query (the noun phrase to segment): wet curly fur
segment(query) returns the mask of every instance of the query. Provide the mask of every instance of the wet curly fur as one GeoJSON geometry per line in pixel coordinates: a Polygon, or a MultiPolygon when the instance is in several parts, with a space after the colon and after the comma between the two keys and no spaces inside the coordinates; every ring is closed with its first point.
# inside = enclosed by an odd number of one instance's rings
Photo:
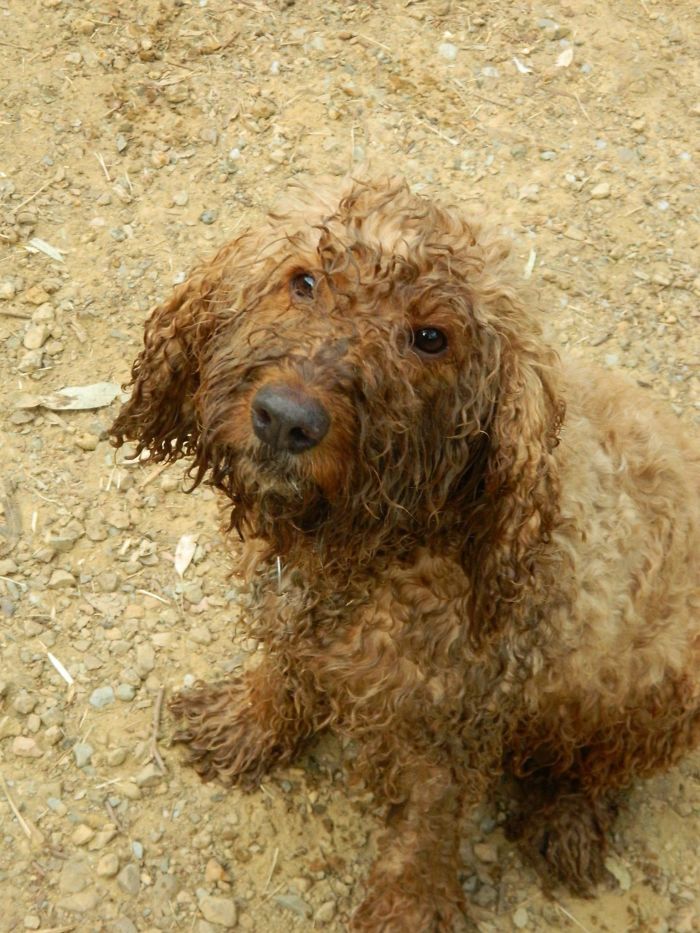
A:
{"type": "Polygon", "coordinates": [[[468,928],[458,873],[458,815],[503,774],[514,777],[525,805],[510,829],[529,845],[544,874],[584,893],[601,878],[612,795],[635,777],[669,767],[700,738],[700,627],[697,571],[700,461],[683,425],[656,410],[639,390],[614,375],[560,359],[544,342],[534,315],[504,267],[508,247],[478,221],[412,193],[401,180],[302,186],[283,205],[199,267],[146,322],[145,347],[132,368],[132,394],[112,427],[116,444],[133,439],[158,462],[191,457],[193,478],[215,484],[232,503],[231,524],[245,538],[250,569],[249,625],[266,649],[259,665],[231,683],[198,686],[172,703],[199,774],[253,788],[272,766],[291,761],[305,741],[327,726],[355,741],[357,772],[389,806],[387,827],[352,927],[358,931],[450,931],[468,928]],[[331,427],[319,443],[300,453],[274,450],[254,433],[250,408],[259,389],[274,385],[312,398],[328,412],[331,427]],[[448,343],[439,353],[420,349],[420,330],[440,331],[448,343]]]}

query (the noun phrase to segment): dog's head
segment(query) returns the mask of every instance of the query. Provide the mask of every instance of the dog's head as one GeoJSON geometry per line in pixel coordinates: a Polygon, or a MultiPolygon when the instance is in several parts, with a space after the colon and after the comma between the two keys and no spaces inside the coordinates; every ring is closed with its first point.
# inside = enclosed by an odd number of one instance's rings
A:
{"type": "Polygon", "coordinates": [[[446,535],[459,544],[466,561],[482,561],[495,549],[501,550],[502,575],[516,586],[520,574],[505,566],[524,557],[530,545],[548,532],[555,501],[552,452],[561,418],[553,374],[554,356],[540,343],[539,332],[501,267],[508,247],[460,214],[413,194],[401,180],[373,183],[346,181],[337,190],[301,188],[257,227],[246,231],[198,269],[146,323],[145,347],[132,368],[132,395],[111,429],[118,445],[130,438],[159,461],[191,454],[197,481],[207,476],[234,501],[234,523],[266,536],[281,551],[295,535],[313,536],[315,546],[333,548],[358,561],[384,543],[446,535]]]}

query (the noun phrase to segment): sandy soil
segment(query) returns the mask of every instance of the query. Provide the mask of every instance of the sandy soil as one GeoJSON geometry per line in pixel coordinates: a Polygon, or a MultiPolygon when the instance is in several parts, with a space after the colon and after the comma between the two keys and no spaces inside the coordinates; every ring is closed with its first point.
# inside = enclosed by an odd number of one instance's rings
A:
{"type": "MultiPolygon", "coordinates": [[[[143,317],[195,261],[229,237],[296,172],[343,172],[364,161],[400,169],[419,188],[449,200],[481,204],[512,231],[518,264],[538,287],[543,314],[560,342],[577,355],[628,371],[650,394],[667,400],[692,431],[699,416],[698,159],[700,17],[692,0],[580,0],[475,4],[446,0],[296,0],[0,1],[0,438],[3,453],[0,477],[0,929],[102,931],[343,930],[369,865],[379,817],[371,799],[345,786],[341,747],[327,739],[252,796],[200,784],[166,742],[171,723],[162,714],[159,746],[166,772],[154,761],[154,717],[161,695],[199,676],[212,679],[238,668],[251,648],[237,604],[237,583],[210,489],[182,496],[182,471],[116,462],[105,433],[118,405],[82,412],[20,407],[27,399],[68,386],[123,381],[140,342],[143,317]],[[181,580],[172,564],[177,542],[185,534],[198,536],[194,559],[181,580]],[[75,681],[70,688],[52,662],[55,657],[75,681]]],[[[610,864],[620,886],[589,901],[544,896],[536,879],[502,835],[500,812],[484,807],[465,830],[463,875],[479,930],[700,931],[700,754],[670,774],[634,788],[619,823],[610,864]]]]}

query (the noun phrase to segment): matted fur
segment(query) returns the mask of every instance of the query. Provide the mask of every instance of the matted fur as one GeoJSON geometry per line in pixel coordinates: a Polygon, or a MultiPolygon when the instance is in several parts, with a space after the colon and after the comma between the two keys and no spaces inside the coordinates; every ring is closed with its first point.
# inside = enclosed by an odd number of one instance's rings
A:
{"type": "Polygon", "coordinates": [[[583,892],[601,878],[612,791],[673,763],[700,738],[700,600],[698,585],[700,458],[679,421],[658,412],[641,392],[612,374],[560,360],[543,342],[538,324],[503,265],[508,247],[478,222],[412,193],[400,179],[305,188],[198,268],[148,320],[144,348],[132,370],[132,395],[112,427],[117,445],[132,438],[158,462],[191,456],[195,481],[209,480],[232,501],[231,525],[249,542],[250,595],[246,619],[266,650],[261,664],[234,682],[199,686],[172,702],[199,773],[252,788],[274,764],[291,761],[304,741],[327,726],[356,741],[356,770],[391,809],[366,896],[351,922],[356,931],[454,931],[468,926],[458,875],[458,817],[501,773],[513,774],[528,804],[513,826],[552,876],[583,892]],[[257,439],[251,425],[251,400],[261,387],[273,384],[302,389],[327,408],[332,423],[321,444],[301,454],[274,453],[257,439]],[[446,353],[432,357],[417,353],[410,335],[425,326],[440,328],[449,339],[446,353]],[[314,295],[304,299],[289,284],[301,272],[315,276],[314,295]]]}

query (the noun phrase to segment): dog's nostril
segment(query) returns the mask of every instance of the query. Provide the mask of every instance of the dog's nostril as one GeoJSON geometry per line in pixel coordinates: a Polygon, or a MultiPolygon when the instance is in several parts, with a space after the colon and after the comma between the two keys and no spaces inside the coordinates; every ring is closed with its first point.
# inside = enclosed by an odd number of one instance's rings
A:
{"type": "Polygon", "coordinates": [[[265,425],[269,425],[272,419],[270,415],[264,407],[258,405],[254,410],[257,417],[261,423],[265,425]]]}
{"type": "Polygon", "coordinates": [[[330,417],[321,403],[300,388],[284,385],[270,385],[264,387],[257,392],[251,407],[251,420],[254,433],[262,441],[273,449],[296,454],[301,453],[317,445],[327,433],[330,423],[330,417]]]}

